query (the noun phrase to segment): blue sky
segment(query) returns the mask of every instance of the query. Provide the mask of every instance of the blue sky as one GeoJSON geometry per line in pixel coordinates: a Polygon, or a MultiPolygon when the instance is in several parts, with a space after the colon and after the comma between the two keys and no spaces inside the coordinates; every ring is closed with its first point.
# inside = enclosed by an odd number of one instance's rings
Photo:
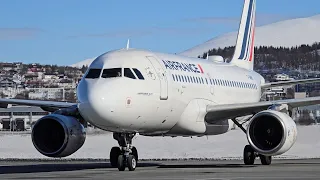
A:
{"type": "MultiPolygon", "coordinates": [[[[0,61],[10,62],[21,61],[27,63],[33,62],[47,64],[70,65],[88,58],[95,57],[107,51],[125,47],[127,39],[131,39],[131,47],[170,53],[177,53],[204,42],[218,35],[228,32],[237,30],[244,0],[163,0],[159,1],[149,0],[54,0],[1,0],[0,7],[0,61]]],[[[307,0],[303,1],[293,0],[257,0],[257,24],[261,25],[287,19],[312,16],[320,13],[320,0],[307,0]]]]}

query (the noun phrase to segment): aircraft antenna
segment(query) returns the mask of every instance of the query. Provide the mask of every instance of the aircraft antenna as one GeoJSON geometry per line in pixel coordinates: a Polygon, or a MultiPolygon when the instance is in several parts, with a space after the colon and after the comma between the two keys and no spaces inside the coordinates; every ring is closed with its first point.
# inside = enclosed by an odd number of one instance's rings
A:
{"type": "Polygon", "coordinates": [[[128,38],[127,43],[126,49],[128,50],[130,45],[130,38],[129,40],[128,38]]]}

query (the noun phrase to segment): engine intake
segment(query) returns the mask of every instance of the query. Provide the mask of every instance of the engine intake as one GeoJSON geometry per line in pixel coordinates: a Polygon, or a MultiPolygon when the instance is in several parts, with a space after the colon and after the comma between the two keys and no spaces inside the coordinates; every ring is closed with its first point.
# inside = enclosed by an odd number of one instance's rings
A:
{"type": "Polygon", "coordinates": [[[297,136],[297,132],[296,125],[292,118],[286,114],[278,111],[271,110],[267,110],[258,113],[252,117],[247,129],[247,138],[251,146],[260,154],[265,155],[272,156],[282,154],[288,151],[292,147],[296,140],[297,136]]]}
{"type": "Polygon", "coordinates": [[[32,141],[36,149],[42,154],[49,157],[64,157],[68,156],[72,154],[82,147],[85,141],[86,135],[85,130],[82,124],[75,118],[71,116],[66,116],[58,114],[52,114],[45,116],[38,120],[33,127],[31,137],[32,137],[32,141]]]}

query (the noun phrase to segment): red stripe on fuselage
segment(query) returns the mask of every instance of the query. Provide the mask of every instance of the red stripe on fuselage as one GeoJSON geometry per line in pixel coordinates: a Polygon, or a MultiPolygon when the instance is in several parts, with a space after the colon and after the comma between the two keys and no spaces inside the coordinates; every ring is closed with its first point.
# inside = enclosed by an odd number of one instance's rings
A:
{"type": "Polygon", "coordinates": [[[201,73],[204,73],[202,68],[199,63],[198,66],[200,70],[201,73]]]}

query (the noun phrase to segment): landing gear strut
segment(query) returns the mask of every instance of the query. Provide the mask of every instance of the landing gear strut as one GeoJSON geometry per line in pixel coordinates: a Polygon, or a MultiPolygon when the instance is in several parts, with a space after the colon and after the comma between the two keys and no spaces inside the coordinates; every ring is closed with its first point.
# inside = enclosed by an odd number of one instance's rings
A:
{"type": "Polygon", "coordinates": [[[118,143],[120,147],[113,147],[110,152],[110,162],[112,167],[117,167],[119,171],[124,171],[127,166],[129,170],[130,171],[134,171],[137,165],[138,158],[138,154],[137,149],[133,146],[132,145],[132,139],[135,135],[135,133],[113,133],[113,138],[118,141],[118,143]]]}
{"type": "MultiPolygon", "coordinates": [[[[267,156],[259,154],[256,152],[254,150],[250,145],[246,145],[243,152],[243,156],[244,164],[247,165],[253,165],[256,157],[259,157],[262,165],[270,165],[272,160],[272,156],[267,156]]],[[[244,123],[248,122],[249,119],[250,121],[250,118],[248,118],[245,122],[241,124],[235,119],[232,119],[232,120],[246,135],[246,130],[243,126],[244,123]]]]}

